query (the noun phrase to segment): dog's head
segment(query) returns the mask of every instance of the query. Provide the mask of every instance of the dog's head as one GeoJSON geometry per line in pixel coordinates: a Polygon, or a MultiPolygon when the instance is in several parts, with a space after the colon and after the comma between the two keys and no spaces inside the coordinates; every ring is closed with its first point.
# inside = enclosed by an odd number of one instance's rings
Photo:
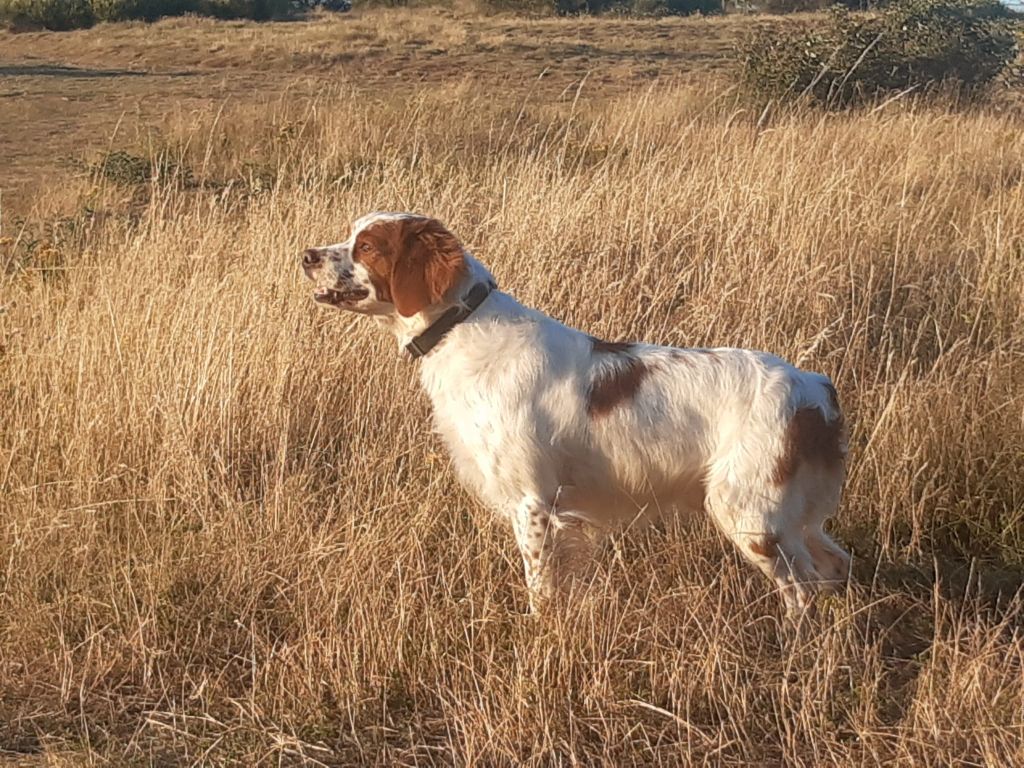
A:
{"type": "Polygon", "coordinates": [[[350,239],[340,244],[306,249],[301,256],[304,273],[315,283],[314,300],[341,309],[374,315],[391,315],[396,313],[404,317],[411,317],[436,304],[441,303],[468,271],[463,246],[438,220],[429,217],[403,213],[372,213],[354,222],[350,239]]]}

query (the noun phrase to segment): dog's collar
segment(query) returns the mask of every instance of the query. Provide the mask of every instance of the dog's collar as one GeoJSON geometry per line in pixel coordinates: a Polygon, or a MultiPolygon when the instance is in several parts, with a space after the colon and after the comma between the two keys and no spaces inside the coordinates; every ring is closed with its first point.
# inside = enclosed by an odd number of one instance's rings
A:
{"type": "Polygon", "coordinates": [[[450,308],[424,331],[412,339],[406,344],[405,349],[414,360],[427,354],[458,324],[470,316],[496,287],[493,282],[489,281],[485,283],[478,283],[473,286],[460,304],[450,308]]]}

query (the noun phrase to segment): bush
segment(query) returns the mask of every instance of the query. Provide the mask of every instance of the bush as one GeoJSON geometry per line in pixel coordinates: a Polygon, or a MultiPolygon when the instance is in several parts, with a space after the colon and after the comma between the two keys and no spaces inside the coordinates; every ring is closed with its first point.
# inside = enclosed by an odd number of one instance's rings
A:
{"type": "MultiPolygon", "coordinates": [[[[761,0],[757,5],[758,10],[768,13],[780,14],[819,11],[835,3],[835,0],[761,0]]],[[[850,7],[848,1],[839,3],[850,7]]],[[[855,7],[860,8],[859,2],[855,7]]]]}
{"type": "Polygon", "coordinates": [[[696,13],[707,15],[722,13],[724,10],[723,3],[719,0],[660,0],[668,14],[673,15],[686,15],[696,13]]]}
{"type": "Polygon", "coordinates": [[[192,13],[223,18],[250,18],[259,20],[286,15],[292,11],[291,0],[0,0],[0,18],[19,25],[32,24],[55,30],[63,30],[88,26],[98,21],[116,21],[134,19],[152,20],[160,17],[192,13]]]}
{"type": "Polygon", "coordinates": [[[720,13],[723,9],[721,0],[555,0],[555,10],[560,14],[566,15],[573,14],[620,13],[644,16],[687,15],[696,13],[709,14],[720,13]]]}
{"type": "Polygon", "coordinates": [[[997,0],[897,0],[877,16],[858,16],[841,7],[831,9],[829,21],[819,29],[798,32],[760,31],[740,45],[741,76],[747,90],[759,98],[805,98],[828,107],[839,107],[906,90],[926,90],[940,84],[952,85],[969,96],[978,94],[1014,61],[1018,50],[1015,38],[997,0]]]}
{"type": "Polygon", "coordinates": [[[290,0],[200,0],[197,4],[197,12],[206,15],[222,18],[248,18],[261,20],[284,15],[290,12],[292,8],[290,0]]]}
{"type": "Polygon", "coordinates": [[[0,0],[0,17],[16,25],[31,24],[57,30],[66,30],[90,25],[94,21],[89,0],[0,0]]]}
{"type": "Polygon", "coordinates": [[[179,15],[190,12],[200,12],[199,3],[195,0],[90,0],[93,14],[97,21],[117,21],[135,19],[153,20],[163,16],[170,16],[179,15]]]}

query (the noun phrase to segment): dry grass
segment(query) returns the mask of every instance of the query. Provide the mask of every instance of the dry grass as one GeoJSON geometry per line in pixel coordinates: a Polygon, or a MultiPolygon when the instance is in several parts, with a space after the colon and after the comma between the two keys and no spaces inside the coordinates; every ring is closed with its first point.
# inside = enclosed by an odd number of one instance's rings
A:
{"type": "MultiPolygon", "coordinates": [[[[195,18],[170,18],[154,24],[106,24],[71,32],[0,33],[0,123],[13,129],[0,132],[0,189],[7,193],[46,185],[59,165],[79,156],[84,148],[104,148],[117,131],[122,142],[135,130],[158,131],[169,108],[186,113],[214,111],[226,103],[261,104],[282,98],[309,97],[340,85],[367,94],[392,93],[394,99],[409,98],[411,88],[457,84],[498,93],[554,98],[586,81],[591,95],[620,93],[659,79],[701,76],[726,68],[732,45],[752,23],[745,19],[529,19],[428,10],[382,10],[315,16],[310,21],[285,23],[227,22],[195,18]]],[[[773,24],[793,24],[790,18],[773,24]]]]}
{"type": "Polygon", "coordinates": [[[664,87],[603,99],[500,95],[457,83],[377,95],[371,107],[355,110],[349,90],[170,115],[161,129],[162,177],[154,183],[121,184],[98,175],[63,179],[35,202],[32,219],[0,248],[0,527],[0,750],[43,763],[567,764],[1012,765],[1024,761],[1024,638],[1020,634],[1024,540],[1024,135],[1016,117],[916,107],[845,116],[789,115],[762,124],[713,87],[664,87]],[[664,532],[631,531],[605,548],[597,581],[562,615],[530,617],[511,534],[460,490],[434,437],[414,371],[372,327],[313,305],[296,265],[300,247],[339,238],[354,215],[383,207],[438,214],[522,300],[601,336],[689,345],[732,344],[772,350],[834,376],[853,428],[851,474],[836,533],[857,551],[856,584],[799,631],[782,624],[776,598],[701,519],[664,532]]]}

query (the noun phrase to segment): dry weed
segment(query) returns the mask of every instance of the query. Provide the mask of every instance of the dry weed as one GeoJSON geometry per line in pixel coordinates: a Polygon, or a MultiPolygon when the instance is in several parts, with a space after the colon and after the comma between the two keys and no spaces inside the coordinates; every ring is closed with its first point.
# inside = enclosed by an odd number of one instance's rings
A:
{"type": "Polygon", "coordinates": [[[1019,573],[1024,549],[1024,134],[1013,117],[910,108],[836,117],[797,113],[760,126],[722,93],[660,88],[609,100],[543,103],[470,91],[419,89],[354,108],[346,92],[170,119],[164,148],[192,178],[149,181],[130,194],[110,180],[58,190],[38,204],[36,222],[0,247],[3,276],[0,327],[0,750],[125,763],[510,764],[1009,765],[1024,762],[1024,661],[1019,573]],[[313,305],[296,264],[302,246],[340,239],[352,217],[372,209],[413,209],[440,216],[523,301],[603,337],[766,348],[834,376],[853,428],[851,473],[836,532],[858,555],[855,585],[800,632],[781,625],[777,601],[702,520],[617,537],[603,552],[599,579],[561,616],[529,617],[511,535],[459,489],[429,425],[414,371],[371,326],[313,305]]]}

